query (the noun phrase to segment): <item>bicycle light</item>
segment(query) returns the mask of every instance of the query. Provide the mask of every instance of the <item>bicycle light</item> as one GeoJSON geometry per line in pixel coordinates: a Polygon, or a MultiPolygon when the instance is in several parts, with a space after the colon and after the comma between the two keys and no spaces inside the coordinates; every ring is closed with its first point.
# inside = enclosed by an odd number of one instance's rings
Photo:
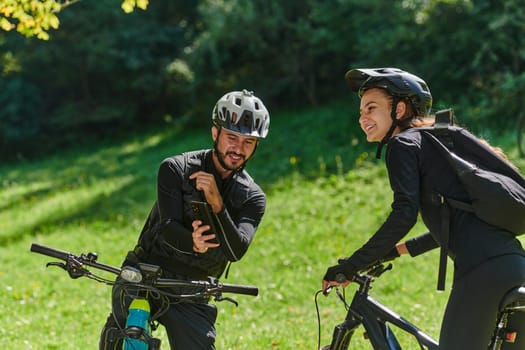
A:
{"type": "Polygon", "coordinates": [[[124,266],[121,271],[120,273],[120,277],[128,282],[135,283],[140,283],[142,280],[142,276],[141,272],[137,269],[129,266],[124,266]]]}

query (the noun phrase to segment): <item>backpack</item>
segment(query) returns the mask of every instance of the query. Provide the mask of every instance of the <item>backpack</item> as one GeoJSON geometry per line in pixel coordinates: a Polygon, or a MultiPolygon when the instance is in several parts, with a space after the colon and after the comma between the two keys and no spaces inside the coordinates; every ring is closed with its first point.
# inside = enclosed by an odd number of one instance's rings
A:
{"type": "Polygon", "coordinates": [[[462,128],[454,126],[454,118],[452,109],[437,111],[434,126],[421,128],[422,136],[431,142],[447,160],[459,178],[470,198],[470,203],[457,200],[442,194],[432,194],[438,196],[441,204],[442,226],[440,236],[442,240],[440,264],[438,283],[438,290],[444,290],[444,284],[448,246],[450,207],[472,212],[480,219],[492,225],[506,230],[517,236],[525,233],[525,179],[510,163],[498,155],[486,144],[462,128]]]}

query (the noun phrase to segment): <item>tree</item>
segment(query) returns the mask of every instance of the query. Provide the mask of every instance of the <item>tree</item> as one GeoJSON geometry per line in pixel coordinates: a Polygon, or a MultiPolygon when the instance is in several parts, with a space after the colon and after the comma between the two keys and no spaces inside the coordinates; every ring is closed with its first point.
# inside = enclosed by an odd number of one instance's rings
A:
{"type": "Polygon", "coordinates": [[[417,37],[419,41],[414,54],[421,58],[422,70],[429,73],[426,77],[435,96],[441,100],[445,99],[459,110],[458,116],[462,122],[466,121],[474,128],[479,125],[490,126],[492,130],[501,130],[511,128],[516,125],[518,116],[522,109],[521,97],[525,88],[525,13],[522,0],[509,0],[503,1],[481,0],[465,1],[433,2],[422,15],[422,25],[417,37]]]}
{"type": "Polygon", "coordinates": [[[473,126],[494,122],[497,130],[510,126],[521,109],[520,101],[525,87],[525,12],[520,5],[523,0],[406,0],[402,1],[380,0],[167,0],[151,1],[121,0],[123,11],[114,5],[115,0],[0,0],[0,21],[25,35],[8,35],[0,30],[0,86],[5,87],[6,93],[0,105],[0,124],[6,127],[0,133],[0,145],[29,143],[42,138],[58,143],[68,138],[72,141],[129,131],[134,128],[175,121],[187,127],[209,118],[210,107],[224,91],[246,88],[253,90],[273,110],[323,104],[332,99],[350,95],[342,75],[350,68],[391,66],[405,69],[423,77],[430,84],[436,108],[455,106],[460,121],[473,126]],[[28,33],[14,26],[23,22],[17,19],[32,11],[60,17],[60,22],[27,20],[28,33]],[[38,40],[39,28],[50,35],[42,23],[61,25],[60,29],[52,33],[52,40],[38,40]],[[43,5],[61,5],[57,11],[43,5]],[[147,11],[132,11],[147,5],[147,11]],[[71,10],[59,11],[75,3],[71,10]],[[502,120],[490,116],[508,116],[502,120]]]}
{"type": "Polygon", "coordinates": [[[40,40],[34,37],[1,33],[0,48],[0,84],[4,92],[0,102],[0,149],[9,150],[7,156],[14,156],[13,149],[25,156],[32,152],[42,152],[42,146],[37,149],[28,146],[37,141],[47,147],[76,144],[93,137],[100,138],[140,129],[169,120],[184,113],[187,104],[183,93],[191,74],[179,58],[192,39],[191,32],[196,20],[196,2],[159,1],[150,3],[147,11],[135,11],[127,15],[117,7],[112,7],[114,0],[80,1],[75,7],[75,11],[64,11],[60,14],[61,20],[60,29],[52,34],[52,40],[40,40]]]}
{"type": "MultiPolygon", "coordinates": [[[[60,21],[57,14],[64,8],[81,0],[2,0],[0,7],[0,28],[6,31],[15,30],[28,37],[36,36],[38,39],[49,40],[49,35],[48,31],[51,29],[58,29],[60,21]]],[[[126,13],[132,12],[136,7],[146,10],[149,0],[123,0],[121,7],[126,13]]]]}

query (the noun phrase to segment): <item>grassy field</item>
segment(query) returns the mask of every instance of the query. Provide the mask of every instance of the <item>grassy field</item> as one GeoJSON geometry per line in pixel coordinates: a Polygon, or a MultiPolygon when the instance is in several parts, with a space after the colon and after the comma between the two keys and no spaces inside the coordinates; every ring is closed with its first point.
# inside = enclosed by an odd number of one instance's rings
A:
{"type": "MultiPolygon", "coordinates": [[[[30,243],[35,242],[76,253],[96,251],[101,262],[118,266],[125,254],[134,244],[155,196],[155,178],[158,165],[163,158],[185,150],[209,147],[212,143],[208,128],[188,133],[182,127],[173,126],[159,131],[80,149],[73,148],[44,159],[0,166],[0,299],[0,335],[4,349],[96,349],[100,330],[110,309],[110,287],[85,279],[71,280],[63,270],[44,267],[49,258],[29,252],[30,243]]],[[[239,308],[229,303],[218,303],[219,311],[217,349],[317,349],[318,328],[314,297],[326,268],[364,243],[388,214],[391,197],[383,163],[373,159],[375,146],[366,144],[347,105],[335,103],[327,107],[307,112],[284,112],[272,115],[272,125],[268,139],[261,143],[253,160],[249,161],[248,170],[262,185],[268,196],[268,209],[252,246],[242,261],[232,265],[227,282],[258,285],[260,293],[259,297],[238,296],[239,308]]],[[[412,259],[404,257],[396,262],[395,267],[375,284],[374,296],[436,337],[448,292],[436,293],[437,251],[412,259]]],[[[345,311],[335,295],[319,298],[322,343],[329,343],[333,327],[344,319],[345,311]]],[[[352,349],[367,349],[359,331],[352,349]]],[[[516,157],[510,137],[502,141],[512,157],[516,157]]],[[[419,223],[409,235],[421,232],[425,229],[419,223]]],[[[349,285],[346,295],[350,298],[356,286],[349,285]]],[[[157,332],[168,349],[163,329],[157,332]]],[[[523,169],[523,161],[517,163],[523,169]]]]}

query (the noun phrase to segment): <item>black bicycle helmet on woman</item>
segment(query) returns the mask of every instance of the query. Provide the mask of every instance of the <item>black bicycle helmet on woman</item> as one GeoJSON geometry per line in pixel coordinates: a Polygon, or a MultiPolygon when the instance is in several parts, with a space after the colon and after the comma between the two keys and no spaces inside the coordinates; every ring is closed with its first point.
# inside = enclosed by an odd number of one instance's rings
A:
{"type": "Polygon", "coordinates": [[[217,126],[245,136],[251,136],[259,138],[264,138],[268,135],[270,120],[269,113],[261,100],[250,91],[245,89],[241,91],[234,91],[227,93],[219,99],[214,108],[212,114],[212,123],[217,126]]]}
{"type": "Polygon", "coordinates": [[[366,90],[373,88],[380,88],[386,90],[393,98],[391,114],[392,124],[388,132],[378,146],[376,157],[380,159],[382,147],[389,141],[395,128],[399,125],[399,121],[396,117],[396,106],[399,101],[404,100],[411,104],[417,116],[424,116],[429,114],[432,106],[432,98],[429,87],[424,80],[412,74],[397,68],[364,68],[350,70],[345,74],[345,78],[349,84],[351,89],[359,94],[360,98],[366,90]]]}

